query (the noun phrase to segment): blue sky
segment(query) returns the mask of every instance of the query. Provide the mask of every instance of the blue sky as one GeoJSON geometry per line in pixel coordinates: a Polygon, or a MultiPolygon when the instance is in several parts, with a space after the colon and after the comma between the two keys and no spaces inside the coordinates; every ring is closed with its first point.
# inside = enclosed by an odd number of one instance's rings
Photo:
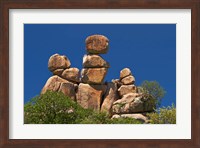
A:
{"type": "Polygon", "coordinates": [[[122,69],[126,67],[130,68],[136,79],[136,86],[140,85],[145,80],[152,81],[154,80],[160,83],[160,84],[167,92],[162,102],[162,106],[167,106],[173,103],[176,104],[176,24],[25,24],[24,27],[24,101],[25,103],[35,96],[39,94],[47,80],[52,75],[48,68],[48,60],[51,55],[58,53],[67,56],[71,62],[71,67],[76,67],[82,70],[82,59],[85,53],[86,55],[85,44],[85,40],[87,36],[95,34],[101,34],[106,36],[110,41],[110,47],[107,54],[102,54],[103,58],[111,64],[105,79],[107,81],[119,78],[119,74],[122,69]]]}

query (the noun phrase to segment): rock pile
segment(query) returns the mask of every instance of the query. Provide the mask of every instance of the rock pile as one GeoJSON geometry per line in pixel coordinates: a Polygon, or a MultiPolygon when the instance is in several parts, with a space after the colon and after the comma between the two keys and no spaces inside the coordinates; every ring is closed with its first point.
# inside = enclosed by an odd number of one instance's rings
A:
{"type": "Polygon", "coordinates": [[[76,99],[76,90],[78,86],[79,81],[80,73],[78,68],[70,68],[71,64],[69,59],[65,56],[63,55],[55,54],[51,56],[48,63],[48,67],[50,71],[55,75],[51,77],[47,80],[47,81],[41,92],[41,94],[45,93],[48,90],[62,92],[67,96],[68,96],[73,100],[75,101],[76,99]]]}
{"type": "Polygon", "coordinates": [[[71,65],[69,59],[65,56],[57,54],[52,55],[49,60],[48,65],[49,70],[53,73],[54,76],[50,77],[47,81],[41,92],[42,94],[49,90],[55,91],[62,92],[80,105],[85,108],[90,108],[99,111],[106,112],[110,115],[113,115],[112,118],[130,117],[146,122],[147,118],[143,115],[145,112],[149,112],[153,111],[153,107],[152,100],[143,94],[138,92],[137,88],[134,84],[135,82],[135,78],[129,68],[125,68],[120,71],[119,79],[112,80],[112,82],[104,82],[105,77],[110,66],[108,62],[103,59],[99,54],[106,54],[108,50],[109,44],[109,40],[105,36],[101,35],[91,35],[86,40],[86,48],[87,54],[83,58],[83,68],[80,75],[79,68],[70,67],[71,65]]]}
{"type": "Polygon", "coordinates": [[[116,92],[117,88],[113,88],[115,87],[111,85],[113,84],[105,84],[104,79],[107,73],[109,67],[109,63],[104,60],[99,54],[103,54],[107,53],[109,40],[104,36],[100,35],[92,35],[94,36],[89,36],[86,40],[86,47],[87,53],[88,54],[83,57],[83,68],[81,72],[81,82],[78,87],[77,95],[77,101],[82,107],[87,108],[91,108],[99,111],[101,109],[101,105],[104,99],[103,110],[107,111],[111,109],[110,100],[113,100],[115,96],[113,94],[111,97],[111,94],[116,92]],[[109,89],[116,89],[110,92],[109,93],[109,89]]]}
{"type": "Polygon", "coordinates": [[[124,68],[124,69],[120,71],[120,79],[114,80],[112,81],[118,84],[118,92],[120,97],[121,98],[114,102],[113,101],[112,108],[113,118],[125,117],[129,117],[137,119],[139,119],[144,122],[147,122],[147,120],[142,120],[145,119],[147,118],[143,115],[138,113],[150,112],[153,111],[153,107],[154,107],[151,99],[146,97],[145,96],[144,94],[140,93],[137,91],[137,87],[134,85],[135,81],[135,79],[130,69],[128,68],[124,68]]]}

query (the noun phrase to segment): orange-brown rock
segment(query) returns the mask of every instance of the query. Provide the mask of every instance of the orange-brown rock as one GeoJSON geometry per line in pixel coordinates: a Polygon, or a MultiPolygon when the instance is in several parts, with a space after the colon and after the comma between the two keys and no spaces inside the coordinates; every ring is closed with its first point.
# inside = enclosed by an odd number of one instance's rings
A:
{"type": "Polygon", "coordinates": [[[127,114],[131,113],[148,112],[153,111],[154,107],[153,101],[152,98],[147,98],[141,94],[135,93],[130,93],[123,96],[122,99],[120,99],[114,102],[112,108],[112,112],[118,114],[127,114]]]}
{"type": "Polygon", "coordinates": [[[102,112],[106,112],[107,114],[111,114],[111,110],[113,102],[117,100],[119,97],[117,91],[117,84],[110,82],[111,83],[107,83],[107,88],[106,92],[104,96],[104,99],[102,104],[101,109],[102,112]]]}
{"type": "Polygon", "coordinates": [[[106,90],[106,85],[92,85],[81,83],[80,83],[78,87],[78,90],[76,95],[77,103],[81,105],[84,108],[89,108],[99,111],[100,109],[100,105],[102,101],[102,97],[106,90]]]}
{"type": "Polygon", "coordinates": [[[109,42],[108,38],[102,35],[93,35],[88,37],[87,36],[85,43],[86,41],[86,48],[88,53],[95,54],[103,54],[107,53],[108,49],[109,42]]]}
{"type": "Polygon", "coordinates": [[[133,84],[135,83],[135,79],[134,76],[130,75],[131,76],[128,76],[122,79],[121,81],[124,85],[128,85],[133,84]]]}
{"type": "Polygon", "coordinates": [[[106,75],[108,69],[106,68],[86,68],[82,69],[81,73],[82,81],[83,83],[94,84],[102,84],[104,81],[104,79],[106,75]]]}
{"type": "Polygon", "coordinates": [[[120,79],[122,79],[128,76],[132,75],[131,70],[129,68],[125,68],[121,70],[120,73],[120,79]]]}
{"type": "Polygon", "coordinates": [[[57,69],[64,69],[69,68],[71,64],[69,60],[66,56],[57,54],[52,55],[49,59],[48,64],[48,66],[49,70],[53,72],[54,71],[57,69]]]}
{"type": "Polygon", "coordinates": [[[83,58],[83,67],[86,68],[103,68],[101,67],[109,68],[109,63],[104,60],[101,56],[97,55],[93,55],[95,54],[91,55],[85,55],[83,58]]]}
{"type": "Polygon", "coordinates": [[[56,75],[61,76],[63,71],[65,70],[63,69],[57,69],[53,71],[53,74],[56,75]]]}
{"type": "Polygon", "coordinates": [[[137,91],[137,89],[135,85],[122,85],[118,90],[120,96],[122,97],[122,96],[127,94],[130,93],[136,93],[137,91]]]}
{"type": "Polygon", "coordinates": [[[60,92],[62,92],[67,96],[68,96],[73,100],[75,100],[75,85],[72,83],[64,79],[63,79],[56,75],[55,75],[51,77],[47,80],[47,81],[41,92],[41,94],[43,94],[48,90],[58,92],[62,91],[60,92]]]}
{"type": "Polygon", "coordinates": [[[80,80],[79,81],[80,77],[80,73],[78,68],[68,68],[70,69],[65,69],[62,74],[62,78],[66,79],[67,80],[75,82],[79,82],[80,80]]]}

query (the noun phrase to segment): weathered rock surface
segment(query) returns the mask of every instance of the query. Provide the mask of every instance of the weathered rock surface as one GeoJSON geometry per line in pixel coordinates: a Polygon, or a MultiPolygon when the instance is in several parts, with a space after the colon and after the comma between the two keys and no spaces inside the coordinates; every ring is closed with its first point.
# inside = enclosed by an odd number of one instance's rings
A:
{"type": "Polygon", "coordinates": [[[129,68],[125,68],[121,70],[120,73],[120,79],[122,79],[128,76],[132,75],[131,70],[129,68]]]}
{"type": "Polygon", "coordinates": [[[88,53],[95,54],[103,54],[107,53],[108,49],[109,42],[108,38],[102,35],[93,35],[88,37],[87,36],[85,43],[86,41],[86,48],[88,53]]]}
{"type": "Polygon", "coordinates": [[[53,71],[53,74],[56,75],[61,76],[63,71],[65,70],[63,69],[57,69],[53,71]]]}
{"type": "Polygon", "coordinates": [[[137,89],[135,85],[122,85],[118,90],[120,96],[122,97],[122,96],[127,94],[130,93],[136,93],[137,91],[137,89]]]}
{"type": "Polygon", "coordinates": [[[112,116],[112,120],[114,118],[132,118],[138,120],[139,120],[144,123],[147,123],[148,122],[148,118],[145,116],[141,114],[122,114],[120,115],[116,114],[112,116]]]}
{"type": "Polygon", "coordinates": [[[79,82],[80,80],[79,81],[80,75],[80,73],[78,68],[68,68],[70,69],[65,69],[62,74],[62,78],[66,79],[67,80],[75,82],[79,82]]]}
{"type": "Polygon", "coordinates": [[[111,110],[113,102],[117,100],[119,97],[117,91],[117,84],[111,82],[107,84],[107,88],[106,93],[105,93],[103,102],[101,107],[101,111],[104,112],[108,112],[106,113],[111,114],[111,110]]]}
{"type": "Polygon", "coordinates": [[[104,94],[106,90],[106,85],[92,85],[81,83],[80,83],[78,87],[78,90],[76,95],[77,103],[78,103],[84,108],[89,108],[100,111],[100,105],[102,101],[102,97],[104,94]]]}
{"type": "Polygon", "coordinates": [[[49,60],[48,65],[49,70],[53,72],[54,71],[57,69],[64,69],[69,68],[71,64],[69,60],[66,56],[57,54],[55,54],[51,56],[49,60]]]}
{"type": "Polygon", "coordinates": [[[119,79],[112,79],[112,82],[116,84],[117,84],[118,89],[120,87],[122,87],[120,86],[124,84],[122,82],[121,83],[119,79]]]}
{"type": "Polygon", "coordinates": [[[124,85],[128,85],[136,83],[135,82],[135,78],[131,75],[129,76],[128,76],[122,79],[121,81],[124,85]]]}
{"type": "Polygon", "coordinates": [[[67,82],[65,83],[61,83],[60,87],[58,91],[58,92],[62,92],[63,93],[71,99],[75,101],[76,100],[75,87],[73,84],[74,83],[67,82]]]}
{"type": "Polygon", "coordinates": [[[63,92],[66,96],[69,96],[73,101],[75,98],[75,85],[72,83],[66,80],[59,77],[60,76],[53,75],[55,76],[50,77],[47,81],[41,92],[41,94],[44,94],[47,90],[59,92],[59,91],[63,92]]]}
{"type": "Polygon", "coordinates": [[[112,108],[113,113],[120,114],[134,113],[145,112],[153,111],[154,106],[153,105],[153,100],[149,98],[144,97],[142,94],[134,93],[130,93],[128,94],[123,96],[122,99],[120,99],[114,102],[112,108]]]}
{"type": "Polygon", "coordinates": [[[83,67],[86,68],[101,68],[103,67],[108,68],[110,67],[108,62],[105,61],[101,56],[97,55],[93,55],[95,54],[91,55],[85,55],[83,58],[83,67]]]}
{"type": "Polygon", "coordinates": [[[81,73],[82,81],[83,83],[94,84],[102,84],[104,81],[104,79],[106,75],[108,69],[106,68],[86,68],[82,69],[81,73]]]}

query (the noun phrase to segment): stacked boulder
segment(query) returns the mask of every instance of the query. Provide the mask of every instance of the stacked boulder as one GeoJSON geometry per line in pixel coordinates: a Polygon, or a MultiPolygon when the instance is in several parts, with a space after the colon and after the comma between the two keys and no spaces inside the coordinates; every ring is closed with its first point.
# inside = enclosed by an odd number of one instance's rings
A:
{"type": "MultiPolygon", "coordinates": [[[[86,47],[87,53],[88,54],[83,57],[83,68],[81,72],[81,82],[78,87],[77,95],[77,101],[82,107],[94,109],[100,111],[103,100],[110,100],[110,93],[112,93],[113,92],[108,92],[110,88],[115,89],[113,93],[117,91],[117,88],[113,88],[112,84],[106,84],[104,81],[106,75],[109,67],[109,63],[104,60],[99,54],[103,54],[107,53],[109,44],[109,41],[105,36],[101,35],[91,35],[93,36],[89,36],[86,40],[86,47]]],[[[107,111],[111,109],[111,104],[109,107],[105,105],[103,105],[105,110],[107,111]]],[[[113,95],[111,99],[113,99],[114,95],[113,95]]]]}
{"type": "Polygon", "coordinates": [[[145,112],[149,112],[153,111],[154,104],[153,106],[152,101],[152,100],[144,95],[143,93],[139,93],[137,90],[137,87],[133,84],[135,83],[135,79],[131,72],[129,68],[124,68],[124,69],[120,71],[120,79],[118,80],[114,80],[114,82],[118,84],[119,88],[118,87],[118,91],[120,98],[121,99],[119,99],[113,103],[112,108],[113,118],[125,117],[129,117],[133,118],[138,119],[144,122],[147,122],[147,117],[144,116],[145,112]]]}
{"type": "Polygon", "coordinates": [[[73,100],[75,101],[76,99],[76,91],[79,81],[80,73],[78,68],[70,68],[71,64],[69,59],[65,56],[63,55],[55,54],[51,56],[48,63],[48,67],[50,71],[55,75],[51,77],[47,80],[47,81],[41,92],[41,94],[45,93],[48,90],[60,92],[62,92],[67,96],[68,96],[73,100]]]}
{"type": "Polygon", "coordinates": [[[63,92],[67,96],[68,96],[79,104],[84,108],[90,108],[99,111],[106,112],[113,118],[129,117],[137,119],[146,122],[147,118],[144,116],[145,112],[149,112],[153,111],[154,106],[152,103],[152,99],[147,96],[141,92],[139,92],[137,88],[134,84],[135,82],[135,78],[129,68],[125,68],[120,71],[120,78],[112,81],[113,82],[104,82],[105,77],[110,66],[99,54],[106,54],[108,50],[109,44],[109,40],[105,36],[101,35],[93,35],[86,38],[86,48],[87,54],[83,58],[83,68],[80,73],[78,68],[71,67],[70,60],[66,56],[57,54],[52,55],[49,60],[48,65],[49,70],[53,73],[53,76],[48,79],[46,83],[41,92],[42,94],[49,90],[59,92],[63,92]]]}

